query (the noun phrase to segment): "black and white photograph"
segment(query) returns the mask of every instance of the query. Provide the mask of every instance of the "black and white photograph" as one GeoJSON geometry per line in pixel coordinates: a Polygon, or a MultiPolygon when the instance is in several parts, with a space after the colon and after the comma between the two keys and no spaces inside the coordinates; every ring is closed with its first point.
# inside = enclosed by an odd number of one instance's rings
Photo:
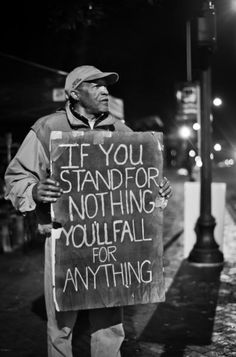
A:
{"type": "Polygon", "coordinates": [[[236,357],[236,0],[61,0],[35,1],[23,0],[19,2],[3,2],[0,14],[0,94],[0,357],[236,357]]]}

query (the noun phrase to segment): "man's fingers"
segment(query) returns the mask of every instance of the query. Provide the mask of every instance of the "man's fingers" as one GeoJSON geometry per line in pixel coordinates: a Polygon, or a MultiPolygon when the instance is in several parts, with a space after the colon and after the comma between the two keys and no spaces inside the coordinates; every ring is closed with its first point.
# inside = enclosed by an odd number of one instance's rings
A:
{"type": "Polygon", "coordinates": [[[163,190],[164,189],[170,185],[170,184],[169,180],[165,177],[164,177],[160,184],[160,186],[163,190]]]}
{"type": "Polygon", "coordinates": [[[48,178],[44,180],[43,183],[48,184],[50,184],[54,186],[59,186],[59,182],[56,181],[50,178],[48,178]]]}
{"type": "Polygon", "coordinates": [[[40,201],[45,203],[49,203],[56,202],[57,199],[62,195],[63,191],[60,187],[58,182],[49,178],[46,179],[38,183],[33,189],[33,197],[36,201],[40,201]]]}
{"type": "Polygon", "coordinates": [[[171,197],[172,195],[172,186],[171,188],[170,183],[169,181],[165,176],[162,181],[160,183],[160,188],[159,192],[161,196],[167,198],[167,199],[171,197]]]}
{"type": "Polygon", "coordinates": [[[53,193],[59,193],[64,191],[60,188],[61,187],[51,185],[47,185],[43,184],[42,186],[39,186],[39,190],[50,193],[50,192],[53,193]]]}
{"type": "Polygon", "coordinates": [[[58,192],[47,190],[39,190],[39,194],[44,197],[52,197],[56,198],[61,196],[62,192],[56,191],[58,192]]]}
{"type": "Polygon", "coordinates": [[[51,203],[56,202],[58,198],[48,197],[49,196],[45,196],[43,197],[42,198],[42,202],[47,203],[51,203]]]}
{"type": "Polygon", "coordinates": [[[172,190],[171,185],[165,193],[165,197],[168,199],[172,196],[172,190]]]}
{"type": "Polygon", "coordinates": [[[49,178],[48,178],[43,181],[41,181],[40,185],[52,190],[60,190],[60,186],[59,182],[56,181],[49,178]]]}
{"type": "Polygon", "coordinates": [[[38,193],[39,200],[43,202],[56,202],[58,198],[63,194],[59,192],[46,191],[42,191],[38,193]]]}
{"type": "Polygon", "coordinates": [[[160,183],[160,187],[165,187],[163,186],[167,184],[165,183],[169,183],[168,179],[165,177],[164,176],[160,183]]]}

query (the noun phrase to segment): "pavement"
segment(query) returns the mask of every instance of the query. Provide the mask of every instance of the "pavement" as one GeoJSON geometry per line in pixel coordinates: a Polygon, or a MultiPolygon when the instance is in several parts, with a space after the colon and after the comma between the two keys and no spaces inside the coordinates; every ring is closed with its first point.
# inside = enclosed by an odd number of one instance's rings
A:
{"type": "MultiPolygon", "coordinates": [[[[177,176],[174,172],[169,172],[165,175],[170,179],[173,187],[174,194],[165,211],[163,232],[164,240],[164,257],[167,264],[165,268],[166,300],[161,303],[130,306],[124,308],[124,324],[126,335],[122,348],[122,357],[199,357],[203,356],[212,357],[230,357],[236,356],[236,268],[235,264],[236,256],[236,224],[228,209],[225,210],[223,243],[224,263],[223,267],[213,268],[198,268],[190,265],[184,255],[183,222],[184,182],[186,178],[177,176]]],[[[0,261],[0,357],[46,357],[46,318],[43,291],[43,242],[35,242],[10,253],[2,253],[0,261]]],[[[89,343],[90,339],[85,310],[78,314],[78,321],[75,327],[73,342],[74,357],[90,357],[89,343]]]]}

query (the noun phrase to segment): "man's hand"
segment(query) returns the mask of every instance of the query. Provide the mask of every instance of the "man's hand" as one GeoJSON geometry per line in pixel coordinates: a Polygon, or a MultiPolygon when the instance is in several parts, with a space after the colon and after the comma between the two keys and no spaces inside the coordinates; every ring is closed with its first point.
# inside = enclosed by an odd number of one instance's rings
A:
{"type": "Polygon", "coordinates": [[[166,177],[164,177],[162,181],[160,183],[160,188],[159,192],[162,197],[166,199],[169,199],[172,195],[172,186],[171,188],[170,183],[166,177]]]}
{"type": "Polygon", "coordinates": [[[52,179],[48,178],[38,182],[33,188],[32,193],[33,198],[36,203],[38,202],[45,203],[52,203],[56,202],[58,198],[62,196],[63,191],[60,187],[58,182],[52,179]]]}

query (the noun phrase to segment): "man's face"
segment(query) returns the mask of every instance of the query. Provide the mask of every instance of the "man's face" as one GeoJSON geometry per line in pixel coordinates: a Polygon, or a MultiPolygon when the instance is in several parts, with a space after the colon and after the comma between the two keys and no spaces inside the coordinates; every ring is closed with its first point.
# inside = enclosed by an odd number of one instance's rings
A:
{"type": "Polygon", "coordinates": [[[78,89],[79,97],[79,102],[82,107],[89,113],[96,114],[101,113],[108,112],[109,108],[109,104],[108,102],[109,98],[108,96],[109,92],[108,91],[104,80],[100,79],[92,82],[84,82],[80,85],[78,89]]]}

